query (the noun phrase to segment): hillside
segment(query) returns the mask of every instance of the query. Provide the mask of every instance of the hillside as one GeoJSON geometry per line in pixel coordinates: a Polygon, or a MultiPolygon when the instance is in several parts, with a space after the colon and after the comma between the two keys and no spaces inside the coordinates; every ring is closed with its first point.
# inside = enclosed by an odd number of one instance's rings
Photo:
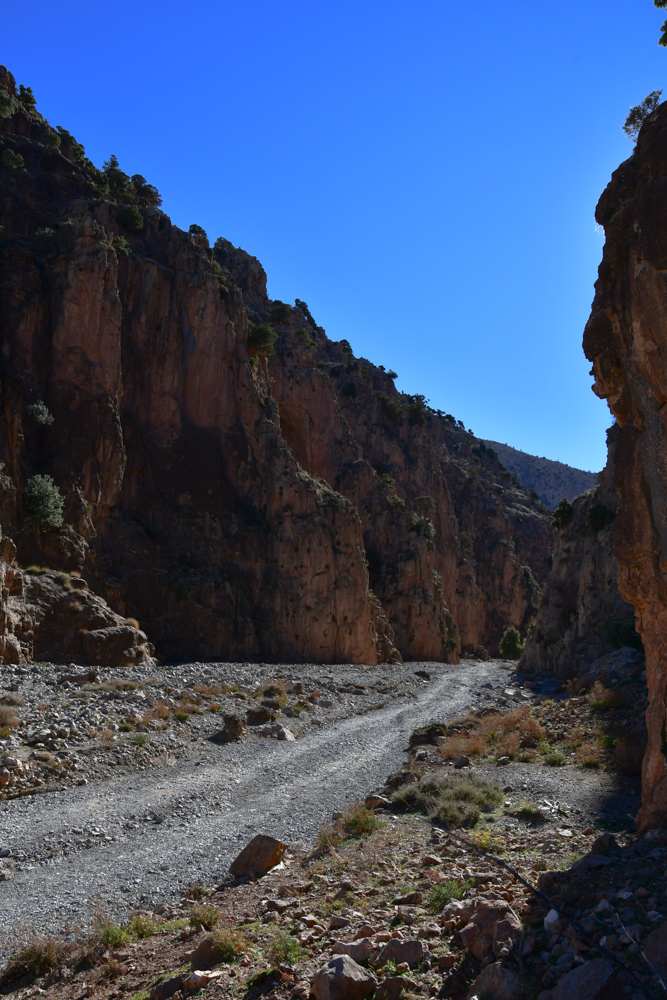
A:
{"type": "Polygon", "coordinates": [[[554,509],[563,497],[571,500],[597,485],[598,474],[576,469],[560,462],[528,454],[505,444],[487,440],[485,443],[496,451],[501,461],[511,473],[515,473],[522,485],[530,490],[534,490],[549,509],[554,509]]]}
{"type": "MultiPolygon", "coordinates": [[[[540,582],[546,578],[552,531],[541,505],[507,473],[495,455],[450,415],[428,408],[422,396],[397,393],[391,373],[354,354],[347,341],[332,342],[299,299],[293,305],[269,300],[261,263],[221,237],[212,246],[200,226],[180,231],[162,210],[159,193],[141,175],[127,176],[113,157],[99,170],[66,129],[52,129],[6,70],[0,70],[0,321],[3,331],[0,410],[0,516],[3,532],[15,541],[18,563],[78,573],[117,613],[137,618],[160,658],[374,663],[405,658],[456,661],[461,650],[493,649],[510,622],[524,631],[537,609],[540,582]]],[[[34,616],[14,608],[4,627],[26,660],[35,650],[34,616]]]]}

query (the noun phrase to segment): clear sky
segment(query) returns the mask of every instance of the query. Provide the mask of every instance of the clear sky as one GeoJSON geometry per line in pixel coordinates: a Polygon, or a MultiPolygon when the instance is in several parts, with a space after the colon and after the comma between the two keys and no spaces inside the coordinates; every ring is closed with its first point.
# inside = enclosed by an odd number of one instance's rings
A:
{"type": "Polygon", "coordinates": [[[172,221],[185,228],[193,221],[205,227],[212,242],[220,234],[258,257],[267,270],[271,297],[304,301],[332,339],[348,338],[356,353],[398,371],[398,388],[427,395],[432,405],[453,413],[478,435],[593,471],[605,464],[604,430],[610,422],[606,405],[594,397],[581,343],[604,238],[594,227],[594,206],[613,169],[633,151],[620,128],[629,107],[666,83],[667,51],[656,45],[664,15],[648,0],[563,0],[558,4],[438,0],[202,0],[93,4],[79,0],[35,1],[4,8],[1,59],[22,83],[32,85],[42,114],[73,132],[98,166],[114,152],[127,173],[140,172],[159,188],[172,221]]]}

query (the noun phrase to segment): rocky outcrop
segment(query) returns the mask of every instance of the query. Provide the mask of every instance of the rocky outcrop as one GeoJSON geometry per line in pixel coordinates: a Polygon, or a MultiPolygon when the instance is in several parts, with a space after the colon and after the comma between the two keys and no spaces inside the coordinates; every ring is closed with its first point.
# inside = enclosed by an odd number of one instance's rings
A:
{"type": "Polygon", "coordinates": [[[10,539],[4,538],[0,544],[0,663],[25,664],[37,659],[57,663],[74,663],[116,667],[151,663],[154,650],[145,633],[133,622],[125,620],[110,609],[103,599],[91,593],[83,578],[62,572],[32,567],[28,570],[20,569],[14,561],[15,547],[10,539]]]}
{"type": "Polygon", "coordinates": [[[571,501],[585,492],[595,488],[598,481],[598,474],[574,468],[560,462],[541,457],[533,456],[505,444],[487,440],[486,444],[494,449],[501,461],[510,472],[515,474],[523,486],[536,492],[547,508],[553,510],[561,499],[565,498],[571,501]]]}
{"type": "Polygon", "coordinates": [[[613,458],[618,429],[614,426],[608,433],[609,459],[598,486],[574,500],[571,522],[557,533],[552,559],[552,568],[545,585],[536,621],[529,631],[521,666],[528,670],[548,670],[564,680],[584,675],[589,665],[613,650],[627,646],[640,648],[641,642],[634,625],[634,608],[620,597],[617,580],[617,564],[612,545],[612,529],[617,505],[613,458]]]}
{"type": "Polygon", "coordinates": [[[633,604],[646,653],[649,706],[647,714],[648,746],[643,765],[643,804],[638,819],[639,831],[667,824],[667,443],[665,403],[667,399],[667,225],[667,105],[663,104],[648,118],[641,131],[634,155],[617,169],[597,206],[596,219],[605,228],[606,240],[592,311],[584,336],[584,350],[593,363],[594,391],[607,400],[620,428],[616,451],[618,507],[613,529],[613,546],[619,569],[619,587],[624,598],[633,604]]]}
{"type": "Polygon", "coordinates": [[[136,175],[131,181],[110,161],[102,173],[86,160],[82,147],[63,129],[56,135],[31,104],[17,95],[11,75],[0,70],[0,131],[9,159],[0,166],[0,320],[3,330],[0,414],[0,522],[17,543],[19,561],[80,573],[119,614],[137,616],[162,657],[376,663],[414,657],[456,661],[460,651],[495,646],[508,623],[526,629],[536,610],[540,583],[546,576],[551,530],[539,503],[512,480],[493,452],[447,415],[430,409],[422,397],[398,394],[388,372],[352,355],[346,342],[332,343],[299,301],[294,308],[267,299],[265,274],[257,260],[220,238],[212,250],[203,232],[183,233],[160,211],[158,193],[136,175]],[[37,474],[51,476],[65,497],[64,526],[37,525],[26,501],[26,484],[37,474]],[[274,351],[258,337],[253,325],[269,321],[278,333],[274,351]]]}

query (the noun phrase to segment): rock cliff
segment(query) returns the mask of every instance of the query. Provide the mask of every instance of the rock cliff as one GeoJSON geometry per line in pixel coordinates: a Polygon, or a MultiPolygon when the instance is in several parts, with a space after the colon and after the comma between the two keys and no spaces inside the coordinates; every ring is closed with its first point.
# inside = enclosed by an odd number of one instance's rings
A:
{"type": "Polygon", "coordinates": [[[634,605],[646,653],[649,706],[647,714],[648,746],[643,765],[643,804],[638,820],[639,831],[667,824],[667,436],[666,432],[667,366],[667,104],[662,104],[644,123],[634,154],[617,169],[597,206],[596,217],[605,230],[606,240],[591,315],[584,334],[584,349],[593,366],[596,393],[607,400],[619,426],[616,452],[618,509],[613,528],[613,546],[619,569],[619,585],[623,597],[634,605]]]}
{"type": "Polygon", "coordinates": [[[510,472],[515,474],[524,487],[534,490],[549,509],[554,509],[561,499],[565,498],[571,501],[585,492],[596,487],[598,480],[598,474],[574,468],[560,462],[528,454],[505,444],[487,440],[486,444],[494,449],[501,461],[510,472]]]}
{"type": "Polygon", "coordinates": [[[113,158],[99,171],[68,132],[52,130],[6,70],[0,70],[0,313],[3,335],[0,363],[0,522],[17,545],[19,562],[78,572],[121,615],[137,616],[163,658],[247,659],[372,663],[408,657],[456,660],[461,649],[494,648],[510,622],[524,631],[535,613],[553,534],[541,506],[506,472],[493,451],[467,433],[452,417],[430,409],[422,397],[399,394],[389,373],[353,355],[346,342],[332,343],[299,300],[294,307],[269,300],[260,262],[220,238],[212,249],[203,231],[182,232],[161,212],[159,194],[141,177],[127,178],[113,158]],[[28,490],[36,476],[50,476],[64,498],[63,525],[36,523],[28,490]]]}
{"type": "Polygon", "coordinates": [[[562,680],[585,675],[590,664],[611,651],[627,646],[639,648],[640,641],[634,627],[634,608],[620,597],[617,580],[618,568],[612,545],[612,530],[617,504],[614,470],[614,452],[618,429],[615,425],[608,433],[609,458],[605,469],[599,476],[599,485],[574,500],[571,522],[558,532],[554,546],[552,568],[545,585],[536,622],[529,632],[522,664],[528,670],[549,670],[562,680]]]}

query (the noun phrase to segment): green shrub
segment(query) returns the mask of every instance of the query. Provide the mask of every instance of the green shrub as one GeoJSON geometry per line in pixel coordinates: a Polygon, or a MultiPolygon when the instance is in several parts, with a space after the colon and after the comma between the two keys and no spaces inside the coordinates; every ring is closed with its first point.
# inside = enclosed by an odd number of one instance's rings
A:
{"type": "Polygon", "coordinates": [[[50,425],[54,423],[54,418],[42,400],[26,406],[26,412],[37,424],[44,425],[50,425]]]}
{"type": "Polygon", "coordinates": [[[137,205],[131,204],[123,207],[121,214],[121,221],[124,226],[131,231],[136,232],[143,230],[144,226],[144,219],[137,205]]]}
{"type": "Polygon", "coordinates": [[[36,100],[32,88],[28,86],[27,87],[22,84],[19,87],[18,99],[23,104],[26,109],[34,110],[36,107],[36,100]]]}
{"type": "Polygon", "coordinates": [[[9,149],[5,149],[0,157],[0,161],[3,167],[12,170],[24,168],[24,159],[20,153],[16,153],[9,149]]]}
{"type": "Polygon", "coordinates": [[[248,320],[248,349],[251,354],[263,354],[267,356],[272,355],[275,349],[274,347],[277,335],[274,329],[267,323],[257,325],[248,320]]]}
{"type": "Polygon", "coordinates": [[[395,793],[393,799],[394,803],[412,808],[449,827],[474,826],[478,821],[482,810],[491,811],[499,806],[504,798],[500,786],[474,774],[465,777],[423,778],[421,781],[405,785],[395,793]]]}
{"type": "Polygon", "coordinates": [[[212,950],[216,959],[219,961],[231,962],[247,949],[248,943],[240,931],[237,930],[232,926],[215,929],[217,930],[209,937],[212,945],[212,950]]]}
{"type": "Polygon", "coordinates": [[[386,414],[393,420],[397,422],[401,421],[405,415],[402,405],[398,397],[389,395],[381,390],[377,390],[376,396],[386,414]]]}
{"type": "Polygon", "coordinates": [[[352,806],[346,813],[344,817],[344,823],[347,831],[354,836],[361,836],[370,834],[381,828],[383,824],[373,811],[361,805],[357,804],[352,806]]]}
{"type": "Polygon", "coordinates": [[[515,551],[515,543],[513,539],[509,538],[499,538],[499,544],[506,548],[508,551],[513,552],[515,551]]]}
{"type": "Polygon", "coordinates": [[[197,904],[192,909],[190,913],[190,922],[191,926],[201,925],[208,931],[212,930],[218,922],[220,918],[220,913],[215,907],[209,904],[197,904]]]}
{"type": "Polygon", "coordinates": [[[427,519],[423,531],[423,537],[429,541],[433,541],[436,535],[436,531],[435,526],[432,520],[427,519]]]}
{"type": "Polygon", "coordinates": [[[474,553],[474,539],[472,533],[468,531],[464,531],[460,533],[460,538],[463,549],[467,556],[472,556],[474,553]]]}
{"type": "Polygon", "coordinates": [[[388,377],[389,377],[394,380],[398,378],[398,374],[394,371],[390,369],[387,373],[388,377]]]}
{"type": "Polygon", "coordinates": [[[129,936],[128,930],[126,928],[114,923],[107,917],[101,916],[96,919],[94,928],[95,935],[101,944],[108,948],[117,948],[125,944],[129,936]]]}
{"type": "Polygon", "coordinates": [[[499,645],[499,650],[501,657],[509,659],[517,659],[523,653],[524,647],[521,641],[520,633],[515,627],[510,625],[505,630],[501,638],[499,645]]]}
{"type": "Polygon", "coordinates": [[[206,237],[207,235],[206,231],[200,226],[196,224],[191,224],[188,229],[188,233],[194,235],[198,235],[206,237]]]}
{"type": "Polygon", "coordinates": [[[426,401],[424,396],[420,394],[407,397],[408,401],[407,412],[408,419],[411,424],[423,427],[426,423],[426,401]]]}
{"type": "Polygon", "coordinates": [[[289,304],[285,303],[280,300],[274,300],[271,305],[270,310],[270,321],[281,325],[289,324],[292,314],[292,308],[289,304]]]}
{"type": "Polygon", "coordinates": [[[23,505],[25,510],[42,529],[62,527],[63,517],[64,499],[53,479],[47,475],[34,475],[26,484],[23,497],[23,505]]]}
{"type": "Polygon", "coordinates": [[[149,914],[133,914],[126,926],[128,935],[136,939],[142,940],[150,938],[155,933],[158,925],[149,914]]]}
{"type": "Polygon", "coordinates": [[[559,531],[567,527],[572,521],[574,513],[574,509],[570,501],[563,497],[559,502],[551,517],[551,523],[554,528],[559,531]]]}
{"type": "Polygon", "coordinates": [[[395,494],[391,494],[393,495],[388,496],[388,502],[391,508],[397,510],[402,510],[406,509],[406,504],[404,500],[395,494]]]}
{"type": "Polygon", "coordinates": [[[1,87],[0,92],[0,118],[8,118],[13,115],[15,108],[15,104],[14,100],[7,90],[1,87]]]}
{"type": "MultiPolygon", "coordinates": [[[[622,127],[626,135],[634,142],[636,142],[642,126],[650,114],[659,106],[662,89],[648,94],[640,104],[631,108],[622,127]]],[[[667,21],[663,27],[663,37],[659,44],[665,44],[665,28],[667,28],[667,21]]],[[[655,6],[663,6],[663,3],[659,2],[655,6]]]]}
{"type": "Polygon", "coordinates": [[[122,236],[118,235],[113,237],[112,241],[112,245],[117,255],[122,256],[128,256],[131,252],[131,248],[126,239],[122,236]]]}
{"type": "Polygon", "coordinates": [[[460,882],[453,880],[448,880],[434,886],[430,891],[427,897],[426,904],[427,909],[432,913],[436,914],[441,912],[445,906],[453,899],[461,899],[474,885],[473,879],[460,882]]]}
{"type": "Polygon", "coordinates": [[[131,183],[137,196],[142,203],[148,206],[160,206],[162,203],[162,199],[156,187],[148,183],[142,175],[136,174],[131,177],[131,183]]]}
{"type": "Polygon", "coordinates": [[[556,752],[548,752],[544,757],[544,761],[546,765],[553,766],[562,766],[565,762],[565,757],[562,753],[556,752]]]}
{"type": "Polygon", "coordinates": [[[305,328],[298,328],[295,332],[295,336],[306,346],[310,348],[315,348],[317,345],[309,330],[305,328]]]}
{"type": "Polygon", "coordinates": [[[615,512],[602,503],[596,503],[590,507],[588,514],[590,526],[593,532],[596,533],[612,524],[615,518],[615,512]]]}
{"type": "Polygon", "coordinates": [[[303,954],[303,950],[299,942],[285,931],[279,931],[270,938],[265,948],[266,955],[274,965],[296,964],[301,958],[303,954]]]}
{"type": "Polygon", "coordinates": [[[55,149],[60,147],[61,143],[61,138],[58,133],[50,129],[48,129],[42,137],[42,144],[48,148],[55,149]]]}

